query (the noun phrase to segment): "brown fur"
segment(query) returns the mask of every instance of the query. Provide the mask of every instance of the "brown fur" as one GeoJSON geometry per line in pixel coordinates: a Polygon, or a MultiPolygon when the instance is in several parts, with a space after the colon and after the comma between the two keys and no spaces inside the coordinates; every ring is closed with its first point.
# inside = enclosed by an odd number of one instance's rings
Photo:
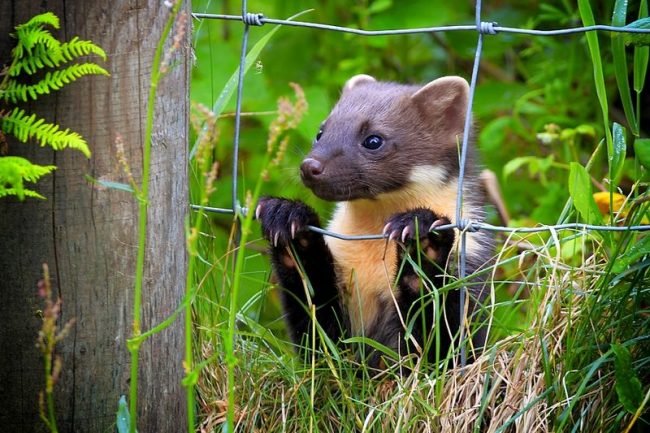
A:
{"type": "MultiPolygon", "coordinates": [[[[293,341],[299,346],[314,339],[312,317],[305,309],[305,305],[314,305],[317,321],[331,341],[339,341],[347,335],[363,335],[397,351],[413,353],[426,342],[434,329],[434,305],[423,301],[435,287],[443,287],[456,272],[458,233],[451,229],[429,234],[429,227],[456,222],[459,166],[458,148],[464,128],[468,95],[468,83],[460,77],[443,77],[421,87],[379,82],[366,75],[352,77],[344,87],[341,98],[322,125],[310,153],[301,165],[302,180],[318,197],[339,203],[327,228],[347,236],[390,232],[390,239],[399,239],[404,243],[386,240],[346,241],[312,232],[306,226],[320,226],[320,220],[314,210],[298,200],[268,197],[262,199],[256,211],[265,237],[272,242],[271,255],[274,269],[283,287],[282,302],[293,341]],[[411,337],[405,341],[403,320],[420,320],[421,326],[411,327],[411,337]],[[305,271],[298,272],[295,261],[286,255],[290,245],[305,271]],[[419,262],[418,270],[406,259],[406,255],[419,262]],[[304,289],[305,278],[310,282],[310,291],[304,289]]],[[[450,290],[443,293],[444,329],[438,330],[442,355],[456,344],[462,310],[459,290],[450,290]]],[[[470,146],[463,189],[462,217],[478,221],[483,220],[482,201],[473,162],[473,150],[470,146]]],[[[471,274],[490,260],[492,240],[483,232],[467,233],[467,272],[471,274]]],[[[468,312],[475,318],[476,307],[484,297],[480,277],[475,277],[470,292],[468,312]]],[[[375,369],[384,365],[379,352],[368,350],[368,365],[375,369]]],[[[474,347],[483,347],[486,332],[479,328],[473,338],[474,347]]],[[[428,361],[436,361],[436,353],[427,348],[428,361]]]]}
{"type": "MultiPolygon", "coordinates": [[[[339,101],[323,125],[323,135],[309,156],[323,162],[324,170],[318,183],[308,184],[321,198],[340,201],[328,227],[332,231],[349,235],[380,233],[387,219],[393,214],[420,207],[427,208],[454,221],[456,216],[457,180],[459,167],[458,146],[462,138],[467,102],[468,83],[457,77],[447,77],[436,80],[423,87],[379,82],[367,76],[357,76],[349,80],[339,101]],[[368,134],[379,134],[387,140],[381,152],[368,151],[357,144],[368,134]]],[[[325,240],[333,255],[338,272],[338,282],[349,317],[352,335],[357,335],[374,324],[383,313],[384,306],[394,304],[392,297],[397,268],[395,243],[381,240],[349,241],[329,237],[325,240]]],[[[477,196],[478,187],[474,180],[473,152],[469,152],[467,164],[467,177],[465,182],[463,217],[482,221],[482,202],[477,196]]],[[[482,233],[468,234],[467,254],[480,263],[489,249],[489,239],[482,233]]]]}

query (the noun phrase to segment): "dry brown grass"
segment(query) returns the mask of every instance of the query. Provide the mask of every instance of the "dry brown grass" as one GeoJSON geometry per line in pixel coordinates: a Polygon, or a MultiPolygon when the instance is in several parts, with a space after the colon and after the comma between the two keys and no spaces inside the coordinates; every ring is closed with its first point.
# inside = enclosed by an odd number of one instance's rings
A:
{"type": "MultiPolygon", "coordinates": [[[[415,369],[411,375],[401,378],[395,375],[363,380],[357,377],[351,355],[341,362],[331,358],[318,361],[314,369],[291,356],[276,355],[254,339],[239,340],[235,417],[237,431],[284,432],[338,431],[479,432],[518,432],[583,431],[622,431],[630,425],[631,415],[621,411],[614,389],[614,375],[606,362],[597,363],[606,351],[598,348],[598,339],[587,334],[582,347],[592,347],[592,352],[581,354],[569,353],[575,345],[577,332],[600,332],[608,319],[606,311],[595,317],[589,303],[601,298],[603,261],[586,256],[580,268],[568,266],[551,248],[536,257],[535,268],[520,271],[521,280],[535,281],[531,296],[537,296],[525,330],[496,342],[471,364],[463,368],[457,367],[441,372],[415,369]],[[592,377],[585,379],[586,372],[595,365],[592,377]],[[590,384],[580,390],[583,379],[590,384]]],[[[205,368],[198,384],[202,432],[221,432],[227,409],[226,366],[215,362],[205,368]]],[[[206,340],[203,345],[203,358],[215,357],[213,344],[206,340]]]]}

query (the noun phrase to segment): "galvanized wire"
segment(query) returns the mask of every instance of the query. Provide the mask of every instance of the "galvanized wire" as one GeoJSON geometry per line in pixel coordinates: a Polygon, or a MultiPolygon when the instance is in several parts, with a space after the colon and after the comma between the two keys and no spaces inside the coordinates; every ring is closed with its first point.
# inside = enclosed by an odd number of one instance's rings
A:
{"type": "Polygon", "coordinates": [[[240,63],[238,77],[236,103],[234,140],[232,176],[232,211],[237,212],[239,205],[237,197],[238,163],[241,117],[241,107],[243,92],[243,82],[248,40],[250,23],[255,21],[248,19],[244,19],[249,17],[247,10],[247,0],[242,0],[242,14],[244,25],[244,30],[240,55],[240,63]]]}
{"type": "MultiPolygon", "coordinates": [[[[467,150],[471,125],[471,116],[475,91],[482,51],[484,35],[495,35],[502,33],[541,36],[555,36],[600,31],[623,33],[643,33],[650,34],[650,29],[597,25],[551,30],[544,30],[504,27],[492,22],[481,22],[481,0],[476,1],[475,25],[459,25],[382,30],[365,30],[326,24],[269,18],[260,13],[248,13],[247,2],[242,0],[242,15],[194,13],[193,17],[197,19],[210,19],[242,21],[244,26],[237,87],[237,98],[235,116],[235,128],[233,158],[232,205],[231,209],[192,205],[192,209],[225,214],[246,214],[247,209],[239,207],[237,185],[241,107],[246,53],[250,26],[260,26],[268,24],[308,28],[367,36],[377,36],[464,31],[476,31],[478,35],[477,45],[470,84],[470,89],[460,155],[456,212],[455,223],[437,227],[433,230],[459,229],[461,233],[459,245],[459,278],[464,279],[466,272],[466,233],[480,230],[515,233],[531,233],[555,230],[608,231],[650,231],[650,225],[618,226],[595,225],[575,223],[552,225],[542,225],[535,227],[505,227],[464,219],[462,212],[463,186],[465,174],[467,150]]],[[[318,227],[308,226],[314,232],[344,240],[368,240],[386,238],[384,234],[346,235],[332,232],[318,227]]],[[[464,311],[461,311],[460,325],[460,363],[464,366],[466,362],[466,353],[464,339],[464,311]]],[[[464,306],[466,297],[466,288],[461,288],[460,304],[464,306]]]]}
{"type": "MultiPolygon", "coordinates": [[[[483,22],[478,25],[456,25],[401,29],[379,30],[366,30],[340,26],[318,23],[269,18],[265,17],[261,14],[253,14],[257,17],[255,25],[270,24],[309,28],[368,36],[379,36],[441,32],[468,31],[480,31],[481,26],[493,28],[494,33],[508,33],[541,36],[555,36],[588,32],[593,31],[606,31],[622,33],[649,33],[648,29],[599,25],[548,30],[539,30],[500,26],[495,23],[483,22]]],[[[191,15],[196,19],[211,19],[240,21],[245,22],[246,17],[236,15],[201,13],[196,12],[191,15]]]]}

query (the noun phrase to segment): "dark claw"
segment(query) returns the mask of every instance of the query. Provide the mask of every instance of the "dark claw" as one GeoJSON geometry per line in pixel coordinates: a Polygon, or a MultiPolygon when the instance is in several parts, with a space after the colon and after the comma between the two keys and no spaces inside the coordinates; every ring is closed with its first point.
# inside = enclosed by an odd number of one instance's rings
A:
{"type": "Polygon", "coordinates": [[[410,239],[411,235],[413,234],[412,232],[411,225],[408,225],[403,229],[401,238],[403,243],[405,243],[407,238],[410,239]]]}
{"type": "Polygon", "coordinates": [[[429,231],[431,231],[437,227],[447,224],[449,224],[449,221],[445,219],[441,218],[442,219],[438,219],[432,223],[429,229],[429,231]]]}
{"type": "Polygon", "coordinates": [[[395,214],[390,217],[383,229],[384,235],[390,233],[388,237],[390,241],[400,239],[404,244],[412,241],[417,232],[420,239],[426,238],[431,230],[442,225],[449,224],[449,220],[444,217],[440,217],[428,209],[420,208],[411,211],[395,214]],[[417,220],[417,229],[415,224],[417,220]]]}
{"type": "Polygon", "coordinates": [[[265,197],[260,199],[258,206],[256,207],[255,214],[261,225],[264,237],[271,243],[273,247],[285,248],[294,239],[301,238],[302,244],[307,234],[307,226],[312,225],[319,226],[318,218],[313,210],[302,202],[280,198],[265,197]]]}

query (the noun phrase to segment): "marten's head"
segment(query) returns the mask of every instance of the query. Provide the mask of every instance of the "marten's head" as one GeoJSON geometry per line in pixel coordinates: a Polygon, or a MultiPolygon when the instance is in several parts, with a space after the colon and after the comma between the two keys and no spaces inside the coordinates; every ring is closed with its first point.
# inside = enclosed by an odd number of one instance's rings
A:
{"type": "Polygon", "coordinates": [[[343,89],[342,96],[328,117],[323,123],[314,141],[312,150],[301,166],[301,176],[304,183],[318,196],[326,200],[339,201],[376,198],[380,194],[399,190],[414,181],[422,181],[422,168],[430,169],[432,185],[457,177],[459,162],[459,144],[462,138],[468,101],[468,83],[461,77],[445,77],[437,79],[423,86],[412,86],[378,81],[367,75],[357,75],[348,80],[343,89]]]}

